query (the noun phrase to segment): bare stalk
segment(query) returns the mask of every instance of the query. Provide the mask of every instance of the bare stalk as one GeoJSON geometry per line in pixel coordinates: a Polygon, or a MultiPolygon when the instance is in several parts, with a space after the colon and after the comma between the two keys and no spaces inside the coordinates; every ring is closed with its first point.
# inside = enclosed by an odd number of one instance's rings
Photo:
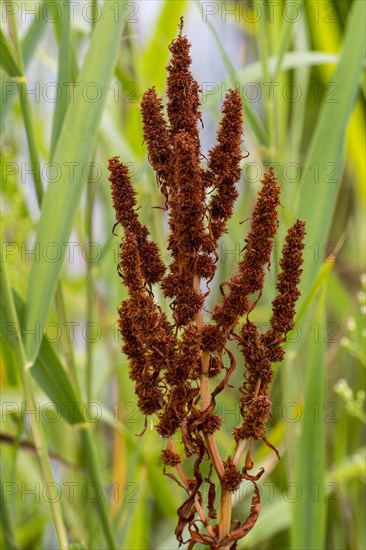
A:
{"type": "Polygon", "coordinates": [[[245,447],[246,443],[247,440],[243,439],[244,440],[241,440],[239,444],[235,455],[233,460],[233,464],[236,466],[238,465],[241,455],[245,447]]]}
{"type": "MultiPolygon", "coordinates": [[[[220,540],[230,533],[232,505],[232,501],[231,492],[221,489],[220,507],[219,518],[219,536],[220,540]]],[[[202,412],[209,406],[211,399],[209,384],[209,361],[210,357],[208,352],[203,351],[201,358],[201,387],[200,385],[202,412]]],[[[224,466],[215,441],[213,434],[207,434],[205,438],[209,454],[220,481],[222,480],[224,473],[224,466]]],[[[203,331],[204,323],[201,311],[200,309],[196,315],[196,323],[199,330],[203,331]]],[[[200,278],[194,275],[194,289],[199,293],[200,285],[200,278]]],[[[230,548],[228,546],[224,548],[230,548]]]]}
{"type": "MultiPolygon", "coordinates": [[[[197,495],[194,500],[194,504],[198,514],[201,520],[205,526],[209,534],[215,539],[216,535],[212,527],[209,523],[209,521],[206,517],[202,508],[198,500],[197,495]]],[[[189,489],[189,485],[187,479],[181,466],[179,464],[175,466],[178,475],[186,488],[189,489]]],[[[168,437],[168,443],[169,449],[175,454],[175,450],[174,445],[171,437],[168,437]]]]}
{"type": "MultiPolygon", "coordinates": [[[[220,504],[219,527],[219,539],[221,540],[227,536],[230,532],[231,523],[232,501],[232,495],[230,491],[227,491],[221,488],[220,504]]],[[[229,544],[224,546],[220,546],[220,550],[229,550],[229,544]]]]}

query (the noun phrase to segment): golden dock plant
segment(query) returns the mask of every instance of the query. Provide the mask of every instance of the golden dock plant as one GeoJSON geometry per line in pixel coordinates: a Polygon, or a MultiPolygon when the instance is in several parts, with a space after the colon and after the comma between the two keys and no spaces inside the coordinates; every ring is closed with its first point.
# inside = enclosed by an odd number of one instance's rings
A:
{"type": "Polygon", "coordinates": [[[129,359],[129,376],[134,382],[139,408],[145,416],[154,415],[157,431],[166,443],[161,455],[165,473],[184,489],[187,497],[178,509],[177,540],[191,548],[197,543],[205,544],[212,549],[235,549],[238,541],[252,529],[259,515],[260,499],[257,483],[264,469],[253,475],[252,446],[258,440],[262,440],[277,452],[266,438],[266,425],[271,413],[270,387],[273,377],[272,363],[283,360],[284,352],[281,346],[288,331],[292,329],[301,271],[305,223],[299,220],[289,229],[282,252],[277,288],[278,293],[273,302],[269,330],[262,334],[250,319],[250,313],[260,299],[278,225],[278,209],[280,205],[280,187],[272,167],[264,176],[251,219],[250,231],[245,239],[244,254],[231,281],[221,284],[222,301],[213,308],[209,321],[204,321],[202,312],[217,265],[219,239],[227,232],[227,221],[232,215],[238,191],[236,186],[241,174],[243,119],[243,105],[238,90],[229,90],[224,100],[216,144],[209,152],[206,166],[202,166],[198,125],[201,119],[199,86],[191,74],[190,44],[183,34],[181,21],[179,35],[170,46],[171,57],[167,72],[167,120],[163,103],[153,87],[145,93],[141,102],[144,135],[150,163],[154,170],[163,196],[169,224],[168,248],[171,258],[170,266],[164,266],[158,247],[149,237],[149,231],[138,219],[136,196],[127,168],[116,156],[109,160],[111,188],[117,223],[123,227],[124,233],[121,244],[118,271],[130,295],[119,307],[119,328],[123,338],[123,351],[129,359]],[[214,436],[223,421],[214,411],[217,395],[225,389],[237,365],[228,343],[231,339],[236,341],[244,360],[239,366],[243,376],[238,395],[242,422],[233,432],[235,451],[233,456],[220,456],[214,436]],[[254,490],[249,516],[243,521],[231,519],[232,495],[244,480],[250,480],[254,490]],[[171,319],[164,313],[154,298],[153,285],[159,285],[172,311],[171,319]],[[193,470],[187,475],[183,470],[182,455],[194,457],[193,470]],[[183,448],[178,453],[171,438],[179,429],[183,448]],[[201,469],[204,458],[210,461],[209,475],[203,476],[201,469]],[[202,495],[204,484],[208,484],[208,502],[204,503],[202,495]],[[216,494],[220,488],[219,516],[217,521],[216,494]],[[247,444],[244,465],[239,464],[247,444]]]}

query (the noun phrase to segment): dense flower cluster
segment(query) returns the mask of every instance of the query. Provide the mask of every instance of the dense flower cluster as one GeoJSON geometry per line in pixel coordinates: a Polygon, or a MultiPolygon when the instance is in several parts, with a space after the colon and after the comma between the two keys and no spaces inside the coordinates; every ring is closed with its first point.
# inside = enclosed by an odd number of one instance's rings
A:
{"type": "Polygon", "coordinates": [[[214,186],[216,191],[212,198],[209,211],[210,219],[210,229],[213,238],[216,244],[218,240],[226,230],[226,224],[228,220],[232,215],[235,201],[238,196],[238,192],[236,188],[236,184],[240,178],[240,162],[243,157],[241,151],[241,137],[243,129],[242,106],[242,102],[238,90],[230,90],[227,95],[222,110],[222,119],[217,136],[217,144],[209,151],[209,157],[208,170],[205,177],[206,186],[214,186]]]}
{"type": "Polygon", "coordinates": [[[262,335],[255,324],[248,320],[241,326],[240,345],[245,361],[246,366],[245,381],[242,387],[243,396],[240,400],[241,404],[240,409],[243,419],[243,424],[234,430],[235,439],[265,439],[266,423],[271,413],[271,404],[268,398],[269,394],[269,385],[274,375],[271,363],[283,360],[284,351],[281,345],[285,340],[286,333],[294,327],[295,304],[300,294],[298,287],[302,270],[302,250],[304,246],[305,226],[303,221],[298,220],[288,231],[280,262],[282,270],[278,277],[277,288],[279,293],[272,303],[272,313],[270,329],[262,335]]]}
{"type": "Polygon", "coordinates": [[[143,131],[144,139],[147,144],[149,161],[156,173],[161,190],[167,201],[168,197],[168,191],[171,161],[171,144],[168,129],[162,112],[164,108],[162,100],[157,97],[155,88],[150,88],[143,96],[141,103],[141,112],[143,120],[143,131]]]}
{"type": "Polygon", "coordinates": [[[238,90],[229,90],[223,103],[216,143],[209,152],[206,167],[201,161],[198,124],[201,119],[199,86],[191,72],[190,44],[183,34],[181,21],[179,35],[170,46],[171,57],[168,68],[166,113],[163,101],[152,87],[144,94],[141,103],[144,137],[150,163],[154,170],[163,198],[169,229],[167,248],[170,254],[170,265],[164,266],[157,244],[151,240],[148,228],[141,223],[137,211],[136,192],[132,186],[127,167],[116,156],[110,159],[109,166],[113,205],[116,212],[116,222],[123,227],[118,270],[129,295],[119,307],[119,329],[123,338],[123,351],[129,359],[129,375],[135,386],[138,406],[145,416],[154,415],[155,429],[168,443],[161,455],[165,470],[175,466],[188,497],[179,508],[176,535],[181,544],[186,526],[190,534],[189,549],[197,542],[217,548],[236,542],[252,528],[259,514],[260,498],[256,483],[263,471],[254,476],[247,474],[253,465],[250,454],[254,441],[261,439],[271,446],[266,437],[266,424],[271,414],[270,387],[273,377],[272,363],[283,359],[284,352],[281,345],[294,322],[295,305],[299,292],[305,224],[298,220],[288,231],[280,262],[281,270],[277,284],[278,294],[272,304],[271,327],[263,335],[248,317],[261,296],[279,220],[280,186],[272,167],[265,174],[251,218],[250,230],[245,240],[244,255],[230,281],[220,286],[226,290],[220,303],[214,307],[210,319],[203,319],[205,299],[209,292],[209,282],[214,278],[218,257],[218,241],[226,231],[238,195],[237,184],[241,175],[243,119],[243,104],[238,90]],[[242,424],[234,429],[234,438],[238,447],[236,458],[220,459],[214,438],[223,421],[215,411],[216,397],[228,384],[237,363],[227,344],[230,339],[236,339],[245,362],[240,402],[242,424]],[[209,524],[216,516],[215,504],[216,490],[211,476],[215,468],[223,495],[237,490],[245,478],[254,484],[254,494],[249,517],[242,523],[235,520],[233,529],[209,524]],[[181,434],[183,451],[187,457],[194,455],[193,477],[185,477],[181,465],[181,453],[174,450],[172,437],[179,429],[181,434]],[[243,440],[250,440],[244,468],[237,467],[243,440]],[[168,306],[163,311],[156,301],[153,284],[159,286],[168,306]],[[201,486],[208,483],[208,519],[204,516],[201,486]],[[204,477],[201,470],[201,462],[208,457],[211,467],[204,477]],[[200,533],[196,523],[197,512],[208,533],[200,533]]]}
{"type": "Polygon", "coordinates": [[[223,478],[222,485],[224,489],[231,492],[235,492],[239,487],[241,483],[244,478],[243,473],[239,471],[232,461],[231,457],[227,457],[229,458],[224,462],[224,474],[223,478]]]}
{"type": "Polygon", "coordinates": [[[272,166],[262,179],[262,186],[252,216],[251,227],[248,235],[245,239],[245,251],[244,258],[239,262],[238,273],[232,277],[228,285],[229,289],[221,304],[215,307],[212,317],[220,327],[227,331],[235,326],[239,318],[250,310],[253,306],[249,300],[249,296],[257,291],[261,292],[264,284],[265,268],[269,263],[274,239],[278,226],[278,207],[280,203],[280,188],[272,166]]]}
{"type": "Polygon", "coordinates": [[[148,284],[152,284],[160,281],[165,272],[165,267],[161,259],[159,249],[155,242],[148,240],[149,232],[148,228],[140,223],[138,216],[135,210],[136,202],[136,193],[132,186],[128,171],[128,167],[120,162],[118,157],[114,157],[109,160],[110,181],[112,193],[113,205],[116,212],[116,220],[124,229],[132,234],[136,238],[137,248],[141,267],[145,279],[148,284]]]}

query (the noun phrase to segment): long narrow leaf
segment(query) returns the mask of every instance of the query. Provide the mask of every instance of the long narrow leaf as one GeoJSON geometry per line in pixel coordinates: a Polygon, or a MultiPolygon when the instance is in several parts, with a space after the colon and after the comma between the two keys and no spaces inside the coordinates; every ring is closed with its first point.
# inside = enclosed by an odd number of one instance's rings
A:
{"type": "Polygon", "coordinates": [[[350,13],[340,61],[332,78],[332,82],[338,92],[336,102],[326,102],[321,111],[306,160],[302,175],[298,211],[298,216],[307,221],[307,232],[305,255],[305,268],[302,280],[302,287],[304,296],[321,265],[323,253],[330,229],[342,174],[345,140],[348,121],[355,103],[365,51],[366,36],[363,27],[366,6],[365,2],[355,2],[350,13]],[[314,261],[314,247],[320,251],[318,261],[314,261]]]}
{"type": "MultiPolygon", "coordinates": [[[[25,35],[21,45],[24,67],[26,69],[43,34],[48,23],[47,19],[41,16],[42,11],[49,2],[51,0],[44,0],[36,4],[36,9],[33,21],[25,35]]],[[[11,80],[2,83],[1,90],[0,128],[1,132],[2,130],[7,116],[10,110],[14,100],[17,96],[15,85],[11,80]]]]}
{"type": "MultiPolygon", "coordinates": [[[[296,20],[295,18],[286,18],[283,23],[281,34],[280,44],[279,46],[277,60],[274,72],[272,74],[272,79],[275,83],[279,73],[281,69],[282,62],[285,54],[290,44],[296,20]]],[[[293,3],[298,7],[301,7],[303,0],[297,0],[293,3]]],[[[286,8],[290,5],[289,1],[286,2],[286,8]]]]}
{"type": "MultiPolygon", "coordinates": [[[[67,422],[71,424],[84,422],[81,405],[59,358],[47,338],[43,336],[39,354],[35,363],[31,369],[31,373],[47,396],[55,403],[57,409],[67,422]]],[[[3,300],[0,294],[0,311],[2,322],[1,330],[3,336],[10,345],[14,346],[18,345],[15,335],[18,327],[13,327],[7,322],[3,300]]],[[[20,325],[22,324],[22,317],[24,310],[24,303],[20,296],[13,291],[13,297],[20,325]]]]}
{"type": "MultiPolygon", "coordinates": [[[[65,82],[74,83],[74,77],[72,69],[72,60],[70,38],[70,7],[69,2],[64,2],[62,13],[61,25],[61,31],[59,51],[59,60],[58,67],[59,71],[58,76],[58,85],[61,89],[65,82]]],[[[68,106],[68,99],[67,94],[63,94],[58,102],[56,102],[53,120],[50,151],[50,157],[52,158],[68,106]]]]}
{"type": "MultiPolygon", "coordinates": [[[[91,40],[79,78],[79,86],[75,87],[74,102],[68,110],[63,125],[62,133],[59,139],[53,160],[55,173],[61,172],[46,192],[36,239],[41,248],[50,242],[57,243],[62,247],[62,253],[57,262],[47,264],[34,262],[31,267],[27,298],[27,305],[25,321],[27,327],[35,327],[37,322],[43,328],[54,296],[66,249],[66,243],[71,233],[85,179],[85,168],[90,161],[94,150],[97,132],[108,92],[108,87],[113,73],[123,21],[121,17],[115,18],[115,12],[107,1],[103,6],[102,14],[93,32],[91,40]],[[92,83],[97,86],[100,98],[95,102],[90,102],[84,91],[92,83]],[[71,165],[75,168],[72,178],[68,169],[71,165]]],[[[39,349],[39,343],[33,341],[26,344],[26,353],[28,358],[32,363],[36,359],[39,349]]]]}
{"type": "MultiPolygon", "coordinates": [[[[293,502],[292,547],[295,550],[307,549],[312,550],[324,548],[326,517],[326,500],[324,496],[326,439],[325,434],[324,412],[326,384],[326,347],[323,338],[314,336],[316,340],[311,346],[307,366],[307,381],[305,393],[305,402],[302,426],[302,432],[296,449],[295,488],[298,493],[293,502]]],[[[318,304],[315,319],[318,327],[323,327],[325,323],[325,293],[324,288],[318,304]]]]}
{"type": "Polygon", "coordinates": [[[18,78],[22,76],[22,72],[20,68],[16,53],[11,43],[9,38],[6,34],[4,30],[0,27],[0,58],[1,66],[7,73],[7,74],[13,78],[18,78]]]}

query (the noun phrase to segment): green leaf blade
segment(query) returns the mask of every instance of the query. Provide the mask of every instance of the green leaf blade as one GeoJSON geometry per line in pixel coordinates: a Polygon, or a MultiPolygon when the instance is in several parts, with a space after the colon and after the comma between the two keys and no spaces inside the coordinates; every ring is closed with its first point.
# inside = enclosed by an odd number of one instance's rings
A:
{"type": "Polygon", "coordinates": [[[0,54],[1,66],[10,77],[17,79],[21,78],[23,76],[16,53],[13,47],[9,38],[5,32],[1,27],[0,29],[0,54]]]}
{"type": "Polygon", "coordinates": [[[304,253],[305,267],[302,279],[303,296],[305,295],[321,265],[323,252],[325,248],[332,220],[342,175],[345,141],[348,122],[356,99],[365,51],[365,34],[363,30],[363,22],[365,18],[365,2],[355,2],[350,13],[342,51],[339,62],[331,81],[338,93],[334,101],[325,103],[321,111],[302,174],[298,210],[298,217],[305,220],[307,224],[306,246],[304,253]],[[314,258],[314,247],[318,247],[319,255],[318,262],[314,258]],[[318,223],[321,217],[322,223],[318,223]]]}
{"type": "MultiPolygon", "coordinates": [[[[54,296],[66,249],[68,239],[71,233],[85,179],[85,168],[92,158],[96,137],[117,55],[118,45],[124,18],[115,18],[114,7],[105,2],[101,17],[94,30],[74,94],[74,102],[69,106],[53,158],[54,174],[50,178],[51,182],[55,176],[55,181],[49,185],[44,197],[44,201],[36,239],[41,249],[49,243],[57,243],[61,248],[60,257],[53,263],[32,263],[27,296],[27,304],[25,322],[30,329],[38,323],[43,328],[54,296]],[[98,101],[92,103],[88,100],[85,90],[92,82],[99,91],[98,101]],[[73,174],[70,178],[69,166],[73,166],[73,174]],[[57,177],[58,170],[62,174],[57,177]]],[[[39,352],[39,343],[32,341],[26,344],[26,353],[29,361],[34,362],[39,352]]]]}
{"type": "MultiPolygon", "coordinates": [[[[302,424],[302,431],[296,449],[295,477],[294,481],[297,492],[297,499],[292,503],[293,519],[291,534],[293,538],[291,547],[295,550],[320,550],[324,548],[325,538],[327,506],[324,485],[326,477],[326,432],[324,419],[327,369],[326,358],[326,345],[323,338],[319,337],[310,348],[309,357],[307,364],[307,381],[305,391],[304,408],[302,424]]],[[[324,287],[321,296],[318,302],[314,326],[323,327],[326,321],[325,306],[325,291],[324,287]]]]}

